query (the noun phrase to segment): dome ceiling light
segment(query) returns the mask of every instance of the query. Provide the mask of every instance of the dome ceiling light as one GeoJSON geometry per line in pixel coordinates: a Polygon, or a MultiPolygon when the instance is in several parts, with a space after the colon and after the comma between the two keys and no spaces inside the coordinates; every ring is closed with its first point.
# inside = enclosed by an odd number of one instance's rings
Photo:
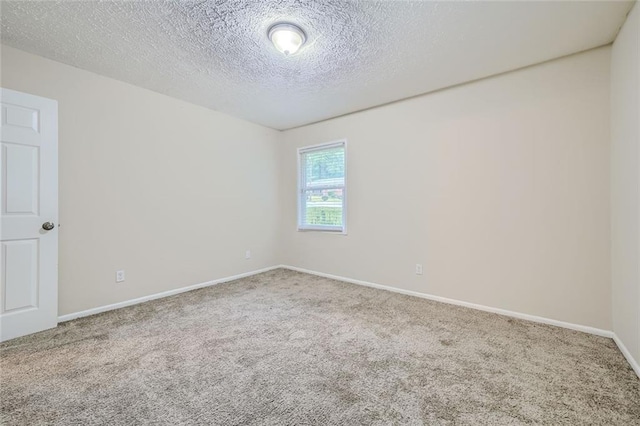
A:
{"type": "Polygon", "coordinates": [[[286,56],[294,55],[306,41],[306,36],[303,30],[299,27],[290,23],[278,23],[269,28],[268,35],[269,38],[278,51],[282,52],[286,56]]]}

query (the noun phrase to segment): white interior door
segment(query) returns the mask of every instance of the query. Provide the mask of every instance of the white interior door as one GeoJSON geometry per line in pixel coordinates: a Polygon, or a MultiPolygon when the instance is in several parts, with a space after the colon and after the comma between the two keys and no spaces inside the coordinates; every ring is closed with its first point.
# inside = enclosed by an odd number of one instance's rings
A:
{"type": "Polygon", "coordinates": [[[1,116],[0,123],[1,144],[0,157],[0,241],[1,245],[0,338],[3,341],[57,326],[58,189],[57,176],[57,101],[5,89],[0,89],[1,116]]]}

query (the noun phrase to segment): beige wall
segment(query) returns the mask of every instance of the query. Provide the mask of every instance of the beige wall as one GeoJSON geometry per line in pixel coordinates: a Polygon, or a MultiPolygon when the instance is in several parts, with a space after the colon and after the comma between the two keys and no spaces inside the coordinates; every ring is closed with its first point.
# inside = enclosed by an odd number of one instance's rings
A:
{"type": "Polygon", "coordinates": [[[611,330],[609,162],[610,136],[610,47],[606,47],[529,68],[382,107],[285,132],[281,152],[282,182],[281,259],[285,264],[366,281],[599,328],[611,330]],[[348,236],[296,231],[296,147],[342,139],[348,139],[348,236]],[[415,263],[424,264],[424,276],[415,276],[415,263]]]}
{"type": "Polygon", "coordinates": [[[613,330],[622,341],[636,361],[640,363],[640,116],[640,8],[636,3],[613,46],[611,67],[612,77],[611,110],[612,116],[611,128],[612,132],[612,230],[613,330]]]}
{"type": "Polygon", "coordinates": [[[70,313],[282,263],[328,273],[604,329],[611,329],[609,194],[609,47],[600,49],[368,111],[281,133],[136,87],[3,46],[1,86],[59,100],[60,137],[60,315],[70,313]],[[349,211],[347,236],[296,231],[296,147],[340,139],[348,138],[349,211]],[[116,269],[126,269],[127,279],[122,285],[113,282],[116,269]],[[416,262],[425,265],[422,277],[413,274],[416,262]],[[253,260],[244,260],[244,250],[252,249],[253,260]]]}
{"type": "Polygon", "coordinates": [[[278,132],[143,89],[3,46],[0,86],[57,100],[59,104],[59,189],[60,229],[59,252],[59,315],[66,314],[274,265],[277,224],[277,152],[278,132]],[[114,282],[116,269],[126,270],[126,282],[119,284],[114,282]],[[244,259],[245,249],[252,249],[253,258],[248,262],[244,259]]]}

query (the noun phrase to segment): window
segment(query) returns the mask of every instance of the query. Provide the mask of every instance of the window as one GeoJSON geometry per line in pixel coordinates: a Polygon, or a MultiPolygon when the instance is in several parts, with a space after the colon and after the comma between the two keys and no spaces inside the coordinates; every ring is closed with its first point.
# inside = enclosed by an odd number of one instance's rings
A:
{"type": "Polygon", "coordinates": [[[346,141],[337,142],[298,149],[299,161],[298,192],[298,230],[311,230],[328,231],[346,233],[346,227],[346,141]]]}

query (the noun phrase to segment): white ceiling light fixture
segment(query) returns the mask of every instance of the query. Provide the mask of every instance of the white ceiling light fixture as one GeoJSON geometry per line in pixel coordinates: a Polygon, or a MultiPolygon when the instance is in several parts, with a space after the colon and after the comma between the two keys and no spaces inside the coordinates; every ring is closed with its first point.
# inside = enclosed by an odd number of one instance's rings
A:
{"type": "Polygon", "coordinates": [[[286,56],[295,54],[306,41],[306,36],[303,30],[299,27],[290,23],[279,23],[270,27],[268,34],[269,38],[276,48],[286,56]]]}

